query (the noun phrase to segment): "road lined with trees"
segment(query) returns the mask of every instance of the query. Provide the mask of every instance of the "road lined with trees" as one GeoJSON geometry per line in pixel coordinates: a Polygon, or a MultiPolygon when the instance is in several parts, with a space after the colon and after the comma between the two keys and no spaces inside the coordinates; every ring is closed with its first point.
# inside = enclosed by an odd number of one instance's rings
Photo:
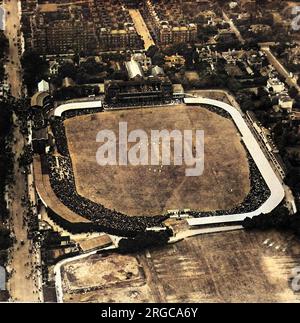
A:
{"type": "MultiPolygon", "coordinates": [[[[13,234],[14,243],[10,251],[7,268],[9,277],[8,284],[8,289],[12,300],[24,302],[29,301],[38,302],[40,297],[38,290],[40,288],[37,283],[36,267],[37,263],[36,258],[36,253],[31,240],[28,237],[28,227],[24,222],[24,218],[28,212],[28,205],[25,203],[27,191],[26,172],[19,167],[18,158],[22,155],[27,139],[23,128],[24,122],[13,113],[12,118],[13,125],[12,140],[10,146],[13,156],[11,160],[13,162],[12,169],[13,180],[10,186],[7,194],[8,198],[9,222],[11,231],[13,234]]],[[[10,87],[12,98],[10,106],[10,111],[25,108],[26,101],[16,101],[22,97],[23,91],[21,65],[20,59],[22,54],[22,42],[20,20],[20,1],[12,1],[6,0],[4,3],[4,10],[10,13],[6,15],[5,34],[9,41],[8,58],[8,62],[6,66],[7,81],[10,87]],[[18,104],[22,106],[17,109],[18,104]]]]}

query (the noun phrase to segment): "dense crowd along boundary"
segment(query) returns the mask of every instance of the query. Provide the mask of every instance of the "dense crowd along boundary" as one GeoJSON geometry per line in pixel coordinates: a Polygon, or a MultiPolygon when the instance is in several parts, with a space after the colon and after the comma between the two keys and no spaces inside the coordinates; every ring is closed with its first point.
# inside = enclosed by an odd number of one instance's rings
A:
{"type": "Polygon", "coordinates": [[[229,113],[231,117],[238,129],[242,137],[242,139],[251,157],[254,161],[258,169],[269,189],[271,193],[268,199],[254,211],[227,215],[220,215],[200,218],[188,219],[189,225],[202,225],[235,222],[240,222],[249,216],[250,218],[262,214],[269,214],[281,203],[285,196],[285,192],[282,183],[277,176],[270,163],[259,145],[240,112],[237,109],[230,105],[221,101],[199,97],[197,98],[185,98],[184,101],[186,105],[206,105],[218,108],[224,110],[224,112],[229,113]]]}
{"type": "MultiPolygon", "coordinates": [[[[63,121],[68,118],[78,115],[96,113],[101,109],[102,105],[97,102],[91,102],[70,103],[60,106],[54,110],[55,117],[50,120],[51,128],[55,138],[56,147],[61,156],[56,158],[51,155],[43,159],[46,166],[51,188],[60,201],[69,209],[80,217],[87,219],[93,224],[90,228],[122,236],[132,236],[146,230],[147,227],[160,226],[169,216],[159,215],[155,217],[133,217],[110,210],[79,195],[76,190],[75,182],[63,121]]],[[[187,220],[190,225],[204,225],[208,224],[243,221],[247,217],[251,217],[264,213],[269,213],[278,206],[284,197],[284,189],[243,118],[239,111],[231,106],[220,101],[201,98],[183,100],[188,105],[200,105],[224,117],[232,119],[241,133],[244,144],[248,151],[248,159],[250,171],[251,189],[243,203],[230,210],[224,211],[218,210],[211,212],[190,211],[189,215],[193,217],[187,220]]],[[[53,210],[50,215],[55,213],[55,221],[59,220],[59,214],[53,210]]],[[[65,221],[59,221],[65,227],[65,221]]]]}

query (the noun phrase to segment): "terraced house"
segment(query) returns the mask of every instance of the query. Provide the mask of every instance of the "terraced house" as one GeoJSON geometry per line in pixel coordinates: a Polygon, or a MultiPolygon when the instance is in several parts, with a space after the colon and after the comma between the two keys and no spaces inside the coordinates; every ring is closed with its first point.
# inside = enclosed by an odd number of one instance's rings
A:
{"type": "Polygon", "coordinates": [[[27,47],[33,47],[42,54],[63,54],[71,52],[90,52],[94,50],[113,50],[136,49],[142,48],[143,42],[137,33],[127,9],[117,0],[102,1],[98,0],[74,1],[71,6],[69,2],[59,1],[54,1],[50,4],[44,1],[34,0],[35,6],[32,0],[21,2],[26,14],[23,18],[23,30],[25,35],[27,47]]]}

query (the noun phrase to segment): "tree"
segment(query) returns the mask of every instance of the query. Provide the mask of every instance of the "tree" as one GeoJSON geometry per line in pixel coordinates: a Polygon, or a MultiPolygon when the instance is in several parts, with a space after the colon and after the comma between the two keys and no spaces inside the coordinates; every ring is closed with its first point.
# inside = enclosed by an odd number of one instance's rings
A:
{"type": "Polygon", "coordinates": [[[80,67],[86,72],[84,73],[86,73],[90,75],[95,75],[104,71],[102,64],[97,63],[94,57],[89,57],[86,61],[82,63],[80,67]]]}
{"type": "Polygon", "coordinates": [[[9,44],[8,40],[4,34],[3,31],[0,30],[0,59],[3,59],[4,58],[9,46],[9,44]]]}
{"type": "Polygon", "coordinates": [[[28,94],[32,94],[33,90],[37,85],[43,78],[47,78],[48,66],[48,64],[45,59],[40,56],[37,52],[31,49],[30,49],[26,51],[25,51],[21,60],[22,65],[24,73],[24,81],[30,93],[28,94]]]}
{"type": "Polygon", "coordinates": [[[153,65],[163,66],[165,61],[164,59],[164,55],[162,53],[158,52],[152,57],[152,61],[153,65]]]}
{"type": "Polygon", "coordinates": [[[12,162],[12,154],[10,149],[7,144],[7,140],[11,130],[12,126],[12,110],[11,106],[8,102],[4,101],[0,101],[0,220],[6,218],[8,215],[7,207],[5,199],[5,185],[9,182],[11,171],[13,167],[12,162]]]}
{"type": "Polygon", "coordinates": [[[67,77],[69,77],[73,79],[77,78],[76,77],[77,72],[76,68],[73,63],[69,62],[64,62],[66,63],[61,64],[58,70],[58,72],[59,78],[63,79],[67,77]]]}
{"type": "Polygon", "coordinates": [[[247,218],[243,221],[243,225],[245,229],[250,230],[256,229],[261,230],[268,230],[272,229],[283,230],[288,230],[294,232],[300,238],[300,214],[298,213],[291,215],[286,207],[282,205],[280,205],[269,214],[262,214],[258,216],[251,218],[247,218]]]}
{"type": "Polygon", "coordinates": [[[153,45],[149,47],[146,53],[147,56],[151,58],[153,58],[156,53],[159,52],[159,48],[157,46],[153,45]]]}
{"type": "Polygon", "coordinates": [[[298,94],[298,90],[294,87],[292,87],[291,89],[290,87],[288,94],[289,92],[290,97],[294,99],[296,98],[298,94]]]}
{"type": "Polygon", "coordinates": [[[253,106],[253,101],[251,99],[247,99],[241,103],[241,107],[244,112],[248,111],[249,110],[253,110],[254,104],[253,106]]]}
{"type": "Polygon", "coordinates": [[[240,82],[236,79],[231,77],[231,78],[228,79],[228,81],[227,86],[230,91],[234,93],[238,92],[241,88],[241,86],[240,82]]]}
{"type": "Polygon", "coordinates": [[[10,231],[2,228],[1,230],[0,228],[0,249],[5,250],[9,248],[11,246],[12,242],[10,238],[10,231]]]}
{"type": "Polygon", "coordinates": [[[170,229],[165,230],[167,231],[157,232],[146,232],[138,234],[137,236],[131,239],[121,239],[119,242],[119,252],[121,253],[125,253],[136,252],[141,251],[147,248],[163,246],[167,244],[172,233],[170,229]]]}

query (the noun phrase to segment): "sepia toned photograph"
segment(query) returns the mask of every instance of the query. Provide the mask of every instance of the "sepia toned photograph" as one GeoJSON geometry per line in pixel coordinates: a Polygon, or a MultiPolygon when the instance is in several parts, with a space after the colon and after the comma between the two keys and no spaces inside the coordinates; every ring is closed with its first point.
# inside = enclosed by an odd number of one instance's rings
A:
{"type": "Polygon", "coordinates": [[[167,318],[199,319],[203,303],[300,303],[300,1],[266,0],[0,0],[0,303],[33,303],[103,304],[103,311],[97,310],[97,319],[116,319],[167,318]]]}

